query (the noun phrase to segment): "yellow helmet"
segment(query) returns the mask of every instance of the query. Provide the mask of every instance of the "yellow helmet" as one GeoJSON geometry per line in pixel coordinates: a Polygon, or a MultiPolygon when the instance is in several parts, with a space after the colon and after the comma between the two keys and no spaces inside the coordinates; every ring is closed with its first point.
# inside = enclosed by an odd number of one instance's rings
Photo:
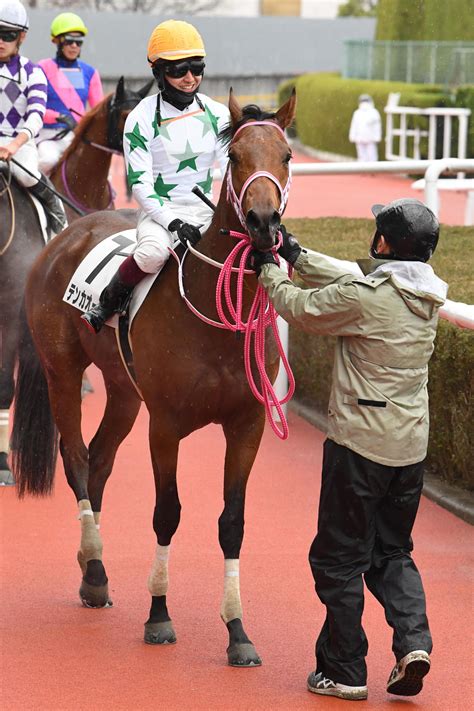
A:
{"type": "Polygon", "coordinates": [[[56,16],[52,22],[50,30],[52,39],[64,34],[71,32],[79,32],[87,36],[88,30],[81,18],[76,13],[66,12],[56,16]]]}
{"type": "Polygon", "coordinates": [[[148,42],[147,54],[148,62],[152,64],[159,59],[163,59],[171,61],[197,56],[202,57],[206,56],[203,40],[201,36],[194,26],[184,21],[168,20],[158,25],[153,31],[148,42]]]}

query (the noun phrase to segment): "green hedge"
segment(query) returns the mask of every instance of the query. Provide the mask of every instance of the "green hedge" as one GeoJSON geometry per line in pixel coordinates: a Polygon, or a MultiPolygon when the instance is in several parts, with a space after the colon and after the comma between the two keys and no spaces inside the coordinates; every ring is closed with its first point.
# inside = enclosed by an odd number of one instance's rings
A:
{"type": "MultiPolygon", "coordinates": [[[[431,427],[428,460],[427,464],[429,471],[444,479],[474,490],[474,450],[474,336],[472,332],[460,329],[444,321],[440,321],[434,354],[430,363],[429,387],[431,427]]],[[[299,329],[291,328],[289,354],[296,381],[296,399],[322,413],[326,413],[330,388],[335,338],[308,335],[299,329]]],[[[338,258],[354,259],[367,254],[368,242],[373,231],[373,221],[335,218],[287,220],[287,225],[305,245],[338,258]]],[[[472,252],[474,228],[460,227],[443,227],[439,246],[431,262],[437,274],[450,284],[449,295],[451,299],[474,303],[474,290],[469,262],[465,257],[472,252]]]]}
{"type": "MultiPolygon", "coordinates": [[[[355,146],[349,142],[348,136],[353,110],[357,108],[359,94],[366,93],[371,95],[385,125],[385,116],[384,109],[390,92],[400,92],[400,105],[424,107],[435,106],[464,106],[474,110],[474,87],[470,86],[458,89],[453,99],[442,92],[440,87],[422,84],[411,84],[396,82],[345,79],[334,73],[318,73],[304,75],[283,83],[279,88],[279,103],[285,102],[294,86],[297,93],[297,105],[296,124],[292,135],[297,135],[301,143],[316,149],[341,155],[355,156],[355,146]]],[[[474,120],[471,116],[468,155],[474,156],[474,120]]],[[[379,145],[379,156],[382,161],[385,156],[385,148],[383,140],[379,145]]],[[[421,143],[421,152],[423,158],[427,155],[427,144],[425,139],[421,143]]],[[[408,118],[409,125],[416,125],[420,120],[417,116],[408,118]]],[[[438,141],[442,142],[442,133],[438,131],[438,141]]]]}
{"type": "Polygon", "coordinates": [[[441,41],[470,40],[474,39],[474,4],[472,0],[378,0],[377,15],[376,40],[402,40],[441,41]]]}

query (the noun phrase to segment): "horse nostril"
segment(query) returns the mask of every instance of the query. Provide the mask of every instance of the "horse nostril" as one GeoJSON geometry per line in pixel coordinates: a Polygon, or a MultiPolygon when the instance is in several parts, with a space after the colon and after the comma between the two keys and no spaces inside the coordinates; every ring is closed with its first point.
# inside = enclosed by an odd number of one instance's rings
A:
{"type": "Polygon", "coordinates": [[[261,221],[257,213],[251,208],[246,215],[246,220],[247,226],[250,230],[254,231],[258,231],[261,227],[261,221]]]}
{"type": "Polygon", "coordinates": [[[269,229],[272,234],[273,234],[275,238],[278,231],[280,225],[281,219],[280,213],[277,211],[275,209],[269,221],[269,229]]]}

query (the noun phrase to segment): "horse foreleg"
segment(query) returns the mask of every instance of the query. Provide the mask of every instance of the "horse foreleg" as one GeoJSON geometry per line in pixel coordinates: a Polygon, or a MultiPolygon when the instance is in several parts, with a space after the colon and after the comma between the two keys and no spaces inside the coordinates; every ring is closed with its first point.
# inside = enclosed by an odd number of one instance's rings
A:
{"type": "Polygon", "coordinates": [[[155,483],[156,501],[153,519],[153,526],[157,539],[157,549],[148,580],[148,587],[152,600],[149,618],[145,624],[144,641],[149,644],[170,644],[176,642],[176,635],[167,608],[168,576],[168,565],[171,540],[179,524],[181,507],[177,490],[176,471],[179,441],[171,428],[165,429],[156,416],[151,416],[150,429],[150,445],[155,483]]]}
{"type": "Polygon", "coordinates": [[[219,541],[225,558],[224,581],[224,589],[221,607],[221,617],[229,631],[229,645],[227,650],[228,662],[231,666],[248,667],[261,665],[261,660],[253,644],[245,632],[242,621],[243,615],[240,593],[239,560],[244,531],[244,514],[246,485],[258,448],[263,429],[263,420],[249,426],[248,421],[241,426],[234,424],[224,427],[227,445],[225,464],[224,491],[224,509],[219,519],[219,541]]]}

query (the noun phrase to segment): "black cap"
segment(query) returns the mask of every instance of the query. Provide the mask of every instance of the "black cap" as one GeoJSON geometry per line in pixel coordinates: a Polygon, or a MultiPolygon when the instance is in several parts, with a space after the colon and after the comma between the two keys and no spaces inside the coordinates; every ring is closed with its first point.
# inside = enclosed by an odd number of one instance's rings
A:
{"type": "Polygon", "coordinates": [[[433,212],[419,200],[411,198],[401,198],[393,201],[387,205],[375,204],[371,208],[376,220],[377,231],[385,237],[393,251],[393,258],[410,260],[427,261],[435,250],[439,236],[439,223],[433,212]]]}

